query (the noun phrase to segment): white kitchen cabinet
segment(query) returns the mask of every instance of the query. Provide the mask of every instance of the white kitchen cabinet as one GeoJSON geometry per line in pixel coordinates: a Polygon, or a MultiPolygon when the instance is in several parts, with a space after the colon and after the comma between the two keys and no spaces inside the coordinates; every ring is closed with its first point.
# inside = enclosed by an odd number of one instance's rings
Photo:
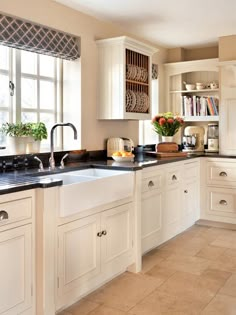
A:
{"type": "Polygon", "coordinates": [[[235,170],[236,166],[236,162],[234,159],[224,158],[206,158],[201,160],[201,179],[202,183],[201,188],[201,219],[236,224],[236,174],[235,170]]]}
{"type": "Polygon", "coordinates": [[[100,240],[97,234],[100,230],[100,215],[98,214],[60,226],[58,229],[58,284],[59,296],[63,295],[74,288],[79,287],[81,283],[86,281],[100,272],[100,240]]]}
{"type": "Polygon", "coordinates": [[[0,233],[0,280],[0,314],[24,314],[32,305],[32,248],[31,225],[29,224],[14,229],[5,231],[0,233]]]}
{"type": "Polygon", "coordinates": [[[183,196],[183,204],[181,208],[182,214],[182,220],[181,218],[182,226],[182,231],[188,228],[194,224],[200,217],[200,202],[199,200],[200,196],[199,192],[200,184],[200,165],[199,161],[192,160],[184,163],[182,171],[183,175],[183,184],[182,188],[183,196]]]}
{"type": "Polygon", "coordinates": [[[190,161],[184,161],[155,167],[149,171],[148,169],[143,171],[142,186],[141,220],[142,242],[142,253],[146,252],[168,240],[193,225],[200,215],[199,191],[200,169],[200,165],[198,160],[194,160],[190,161]]]}
{"type": "Polygon", "coordinates": [[[125,270],[132,262],[132,222],[131,218],[132,212],[132,203],[128,203],[105,211],[62,225],[58,227],[58,286],[57,309],[71,304],[80,297],[93,289],[116,274],[125,270]]]}
{"type": "Polygon", "coordinates": [[[224,62],[220,63],[220,74],[221,96],[220,121],[219,138],[219,146],[221,154],[236,155],[236,139],[235,135],[236,129],[235,121],[236,113],[236,60],[231,62],[224,62]]]}
{"type": "Polygon", "coordinates": [[[151,170],[147,169],[143,171],[141,189],[142,194],[141,201],[141,228],[142,254],[161,244],[162,240],[162,224],[163,202],[163,194],[162,189],[164,177],[163,173],[159,166],[151,170]]]}
{"type": "Polygon", "coordinates": [[[0,211],[0,315],[14,315],[19,314],[26,315],[31,315],[35,314],[35,265],[34,251],[35,247],[34,242],[34,191],[25,191],[3,195],[1,196],[0,211]]]}
{"type": "Polygon", "coordinates": [[[151,119],[151,69],[152,65],[151,56],[158,50],[154,48],[131,38],[123,36],[124,37],[119,37],[100,40],[97,41],[98,53],[98,80],[99,84],[98,91],[98,119],[151,119]]]}
{"type": "Polygon", "coordinates": [[[163,200],[163,195],[162,191],[149,191],[151,192],[146,192],[142,194],[142,202],[141,206],[142,212],[141,218],[142,226],[142,254],[161,244],[162,240],[162,213],[163,211],[162,206],[163,200]]]}

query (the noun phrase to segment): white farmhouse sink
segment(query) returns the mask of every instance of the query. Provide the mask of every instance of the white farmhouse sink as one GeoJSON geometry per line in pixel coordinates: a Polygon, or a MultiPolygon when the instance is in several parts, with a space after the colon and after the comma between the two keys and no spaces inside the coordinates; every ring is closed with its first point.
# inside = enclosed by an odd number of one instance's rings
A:
{"type": "Polygon", "coordinates": [[[64,217],[68,216],[109,203],[125,198],[133,196],[134,184],[134,172],[126,171],[117,171],[105,169],[100,169],[90,168],[59,174],[54,174],[41,177],[41,179],[63,179],[63,185],[59,187],[60,194],[59,197],[60,201],[59,210],[59,216],[64,217]]]}

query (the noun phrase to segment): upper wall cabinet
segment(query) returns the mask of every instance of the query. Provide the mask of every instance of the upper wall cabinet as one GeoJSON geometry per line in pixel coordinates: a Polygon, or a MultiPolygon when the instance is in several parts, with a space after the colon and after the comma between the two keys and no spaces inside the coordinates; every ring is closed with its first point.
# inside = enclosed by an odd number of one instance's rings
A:
{"type": "Polygon", "coordinates": [[[218,90],[219,81],[218,59],[206,59],[204,60],[189,61],[165,64],[165,68],[166,104],[167,108],[165,109],[172,111],[185,117],[185,121],[193,122],[196,121],[219,121],[219,88],[218,90]],[[189,84],[185,86],[184,82],[189,84]]]}
{"type": "Polygon", "coordinates": [[[158,50],[145,44],[127,37],[117,37],[98,41],[97,40],[98,52],[98,119],[134,119],[138,120],[151,119],[151,70],[152,64],[151,57],[158,50]]]}

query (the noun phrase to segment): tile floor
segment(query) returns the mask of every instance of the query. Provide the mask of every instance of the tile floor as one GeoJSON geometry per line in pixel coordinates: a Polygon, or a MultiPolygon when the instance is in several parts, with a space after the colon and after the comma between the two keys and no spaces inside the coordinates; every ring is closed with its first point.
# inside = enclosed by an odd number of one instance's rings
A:
{"type": "Polygon", "coordinates": [[[60,315],[170,315],[193,315],[197,314],[210,315],[236,315],[236,231],[195,225],[189,229],[143,257],[143,268],[141,273],[137,274],[126,272],[80,301],[59,314],[60,315]]]}

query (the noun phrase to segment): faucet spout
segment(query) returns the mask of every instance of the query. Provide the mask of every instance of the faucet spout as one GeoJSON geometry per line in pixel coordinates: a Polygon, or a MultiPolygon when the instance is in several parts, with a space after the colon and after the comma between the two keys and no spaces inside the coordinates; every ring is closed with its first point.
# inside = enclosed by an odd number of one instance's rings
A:
{"type": "Polygon", "coordinates": [[[62,127],[68,126],[72,128],[74,132],[74,138],[76,141],[77,137],[77,130],[75,126],[71,123],[57,123],[51,128],[50,135],[50,158],[49,162],[50,166],[50,169],[54,170],[55,168],[54,150],[54,131],[57,127],[61,126],[62,127]]]}

